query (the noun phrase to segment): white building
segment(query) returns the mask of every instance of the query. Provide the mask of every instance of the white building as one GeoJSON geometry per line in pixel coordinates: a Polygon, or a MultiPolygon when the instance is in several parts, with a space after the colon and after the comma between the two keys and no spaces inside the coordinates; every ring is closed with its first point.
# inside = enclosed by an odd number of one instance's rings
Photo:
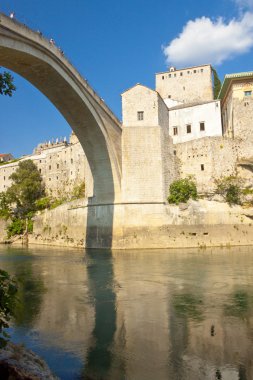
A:
{"type": "Polygon", "coordinates": [[[170,135],[173,139],[173,143],[175,144],[193,140],[205,137],[218,136],[222,136],[221,112],[220,107],[220,100],[214,100],[209,102],[194,104],[185,104],[176,106],[169,109],[169,125],[170,135]]]}

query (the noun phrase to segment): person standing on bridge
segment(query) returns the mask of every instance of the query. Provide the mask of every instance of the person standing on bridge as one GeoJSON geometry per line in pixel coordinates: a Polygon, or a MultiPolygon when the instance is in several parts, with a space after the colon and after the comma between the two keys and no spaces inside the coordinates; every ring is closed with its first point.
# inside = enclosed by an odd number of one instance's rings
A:
{"type": "Polygon", "coordinates": [[[14,11],[13,13],[12,11],[9,16],[11,19],[14,19],[15,15],[14,11]]]}

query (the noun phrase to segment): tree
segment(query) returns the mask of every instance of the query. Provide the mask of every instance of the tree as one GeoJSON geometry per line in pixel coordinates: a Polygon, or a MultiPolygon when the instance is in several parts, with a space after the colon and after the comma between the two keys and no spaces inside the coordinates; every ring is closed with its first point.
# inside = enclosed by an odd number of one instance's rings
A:
{"type": "Polygon", "coordinates": [[[45,194],[44,184],[42,182],[42,178],[36,166],[32,160],[27,160],[19,163],[17,170],[10,177],[14,183],[10,186],[7,191],[7,195],[13,204],[14,202],[16,206],[15,213],[16,217],[23,218],[29,216],[29,213],[36,211],[36,201],[40,198],[45,194]]]}
{"type": "Polygon", "coordinates": [[[221,82],[215,69],[213,68],[212,68],[214,83],[214,99],[217,99],[221,88],[221,82]]]}
{"type": "Polygon", "coordinates": [[[10,200],[6,192],[1,192],[0,195],[0,218],[8,219],[11,213],[10,200]]]}
{"type": "Polygon", "coordinates": [[[168,202],[174,204],[184,203],[188,201],[191,198],[195,200],[197,199],[197,190],[196,185],[192,178],[193,177],[188,177],[178,180],[174,181],[170,186],[169,192],[170,192],[168,199],[168,202]]]}
{"type": "Polygon", "coordinates": [[[9,96],[11,97],[13,93],[16,89],[15,85],[13,83],[13,79],[12,75],[8,72],[4,71],[5,72],[0,73],[0,94],[3,95],[9,96]]]}

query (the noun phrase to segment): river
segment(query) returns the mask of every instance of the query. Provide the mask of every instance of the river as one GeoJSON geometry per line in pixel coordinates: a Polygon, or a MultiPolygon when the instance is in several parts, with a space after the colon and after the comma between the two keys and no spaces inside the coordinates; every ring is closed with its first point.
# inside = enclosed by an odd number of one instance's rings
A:
{"type": "Polygon", "coordinates": [[[120,251],[112,252],[92,250],[86,252],[72,249],[33,247],[28,249],[0,246],[0,267],[16,277],[19,283],[18,302],[10,331],[13,342],[24,344],[45,359],[52,370],[61,380],[122,380],[204,380],[253,380],[253,247],[197,249],[135,251],[120,251]]]}

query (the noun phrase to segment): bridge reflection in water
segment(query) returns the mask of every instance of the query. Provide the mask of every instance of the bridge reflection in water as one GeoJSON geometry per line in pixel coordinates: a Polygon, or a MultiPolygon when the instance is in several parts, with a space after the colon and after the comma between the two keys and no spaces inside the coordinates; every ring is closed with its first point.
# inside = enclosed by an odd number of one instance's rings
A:
{"type": "Polygon", "coordinates": [[[20,280],[19,300],[12,335],[14,340],[21,341],[44,357],[61,379],[195,379],[249,380],[253,378],[252,349],[253,333],[253,278],[252,274],[253,262],[252,248],[218,249],[200,251],[192,250],[132,252],[104,252],[92,250],[84,254],[80,251],[70,250],[33,248],[28,250],[2,247],[0,251],[0,266],[16,276],[20,280]]]}

